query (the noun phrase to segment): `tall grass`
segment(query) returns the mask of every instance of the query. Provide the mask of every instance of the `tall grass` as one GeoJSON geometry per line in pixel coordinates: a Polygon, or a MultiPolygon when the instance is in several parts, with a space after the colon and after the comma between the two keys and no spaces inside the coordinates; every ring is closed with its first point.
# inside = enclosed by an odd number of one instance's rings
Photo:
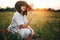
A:
{"type": "MultiPolygon", "coordinates": [[[[32,20],[30,24],[29,25],[35,30],[36,34],[38,34],[39,35],[41,40],[59,40],[60,38],[60,30],[59,32],[60,28],[60,12],[45,12],[33,11],[34,15],[32,20]]],[[[6,29],[9,25],[13,16],[14,12],[0,12],[0,29],[3,30],[3,35],[6,29]]],[[[28,18],[29,20],[29,15],[30,15],[28,11],[27,19],[28,18]]]]}

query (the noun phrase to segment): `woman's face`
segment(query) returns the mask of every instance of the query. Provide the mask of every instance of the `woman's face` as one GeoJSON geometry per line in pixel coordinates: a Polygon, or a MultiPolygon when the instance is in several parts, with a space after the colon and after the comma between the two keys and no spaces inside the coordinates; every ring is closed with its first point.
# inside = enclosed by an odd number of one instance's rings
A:
{"type": "Polygon", "coordinates": [[[21,6],[21,10],[23,11],[26,11],[26,6],[21,6]]]}

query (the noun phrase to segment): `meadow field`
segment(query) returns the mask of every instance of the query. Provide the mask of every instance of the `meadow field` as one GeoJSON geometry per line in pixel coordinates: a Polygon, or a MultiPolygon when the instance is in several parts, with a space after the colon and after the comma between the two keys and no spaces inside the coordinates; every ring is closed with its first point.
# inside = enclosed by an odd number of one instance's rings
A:
{"type": "MultiPolygon", "coordinates": [[[[36,34],[40,36],[38,37],[41,39],[35,39],[38,40],[60,40],[60,12],[43,12],[37,11],[33,11],[34,15],[32,20],[30,24],[29,25],[34,29],[36,34]]],[[[14,12],[0,12],[0,30],[4,31],[2,33],[3,35],[5,40],[7,40],[7,38],[5,36],[5,31],[6,29],[9,25],[13,16],[14,12]]],[[[27,19],[28,18],[29,20],[29,15],[30,15],[28,11],[27,19]]]]}

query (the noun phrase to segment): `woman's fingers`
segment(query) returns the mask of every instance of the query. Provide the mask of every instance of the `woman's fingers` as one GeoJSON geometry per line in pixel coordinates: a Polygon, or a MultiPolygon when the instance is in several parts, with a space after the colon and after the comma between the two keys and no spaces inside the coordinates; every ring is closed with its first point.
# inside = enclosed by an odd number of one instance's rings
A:
{"type": "Polygon", "coordinates": [[[31,34],[34,35],[36,33],[33,31],[31,31],[31,34]]]}
{"type": "Polygon", "coordinates": [[[34,15],[33,11],[30,11],[30,16],[32,19],[34,15]]]}

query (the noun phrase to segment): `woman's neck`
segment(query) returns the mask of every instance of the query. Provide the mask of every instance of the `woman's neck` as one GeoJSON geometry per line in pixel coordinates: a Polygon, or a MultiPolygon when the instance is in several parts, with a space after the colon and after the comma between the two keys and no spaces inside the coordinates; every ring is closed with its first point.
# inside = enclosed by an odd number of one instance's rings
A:
{"type": "Polygon", "coordinates": [[[24,16],[23,12],[21,12],[21,15],[24,16]]]}

